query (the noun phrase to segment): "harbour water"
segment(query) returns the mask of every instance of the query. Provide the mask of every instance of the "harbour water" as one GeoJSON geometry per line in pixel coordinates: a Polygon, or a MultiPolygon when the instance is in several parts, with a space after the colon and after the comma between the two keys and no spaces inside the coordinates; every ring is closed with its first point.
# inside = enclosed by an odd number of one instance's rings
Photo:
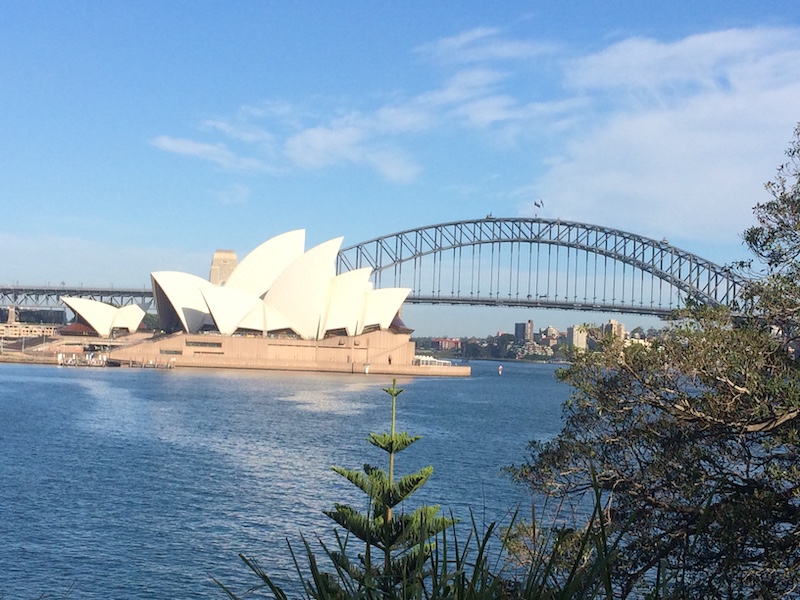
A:
{"type": "MultiPolygon", "coordinates": [[[[240,590],[256,582],[236,556],[241,552],[258,559],[260,565],[290,587],[293,573],[286,542],[299,543],[301,534],[330,540],[334,524],[320,512],[341,501],[365,509],[364,498],[330,469],[331,464],[357,469],[366,462],[385,467],[385,455],[364,441],[367,434],[389,429],[390,397],[381,389],[392,384],[384,377],[219,370],[92,369],[0,364],[0,598],[193,598],[226,597],[211,580],[212,575],[240,590]]],[[[435,475],[412,501],[441,504],[443,510],[468,521],[472,512],[480,523],[502,520],[516,507],[530,505],[528,493],[502,473],[502,468],[525,459],[527,441],[555,436],[561,425],[561,406],[570,389],[556,381],[552,365],[505,363],[500,377],[497,363],[474,362],[470,379],[423,378],[399,381],[398,427],[424,437],[398,456],[396,470],[400,475],[432,463],[435,475]]]]}

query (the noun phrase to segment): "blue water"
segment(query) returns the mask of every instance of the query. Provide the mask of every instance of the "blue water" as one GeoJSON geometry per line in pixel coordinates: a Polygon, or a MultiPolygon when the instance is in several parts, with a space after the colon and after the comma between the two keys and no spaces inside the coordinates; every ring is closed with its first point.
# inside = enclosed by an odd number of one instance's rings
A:
{"type": "MultiPolygon", "coordinates": [[[[41,596],[89,599],[226,597],[209,578],[212,574],[240,591],[255,582],[237,556],[240,551],[257,558],[261,566],[291,587],[294,577],[285,541],[297,544],[301,534],[330,540],[333,523],[320,512],[341,501],[365,509],[364,498],[329,468],[332,464],[357,469],[365,462],[385,467],[385,455],[364,441],[368,433],[389,430],[390,397],[380,389],[392,383],[387,377],[216,370],[93,369],[1,364],[0,369],[0,599],[33,599],[41,596]]],[[[398,456],[396,472],[401,475],[428,464],[435,465],[434,477],[414,498],[414,502],[436,503],[468,522],[471,510],[482,523],[502,519],[517,505],[531,503],[526,491],[502,473],[502,467],[524,460],[528,440],[549,438],[560,430],[560,407],[570,390],[555,380],[553,366],[507,363],[500,377],[495,363],[474,362],[471,378],[399,380],[398,428],[425,437],[398,456]]]]}

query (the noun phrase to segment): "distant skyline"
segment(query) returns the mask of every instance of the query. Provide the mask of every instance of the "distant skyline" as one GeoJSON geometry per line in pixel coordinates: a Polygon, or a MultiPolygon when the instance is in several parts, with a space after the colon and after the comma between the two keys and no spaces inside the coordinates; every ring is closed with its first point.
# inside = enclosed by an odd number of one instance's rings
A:
{"type": "MultiPolygon", "coordinates": [[[[214,249],[234,249],[241,258],[264,240],[291,229],[305,228],[309,246],[343,235],[345,246],[406,229],[482,216],[560,218],[617,228],[662,240],[721,264],[748,257],[739,235],[752,221],[752,206],[768,199],[762,185],[773,178],[800,116],[800,6],[795,0],[711,2],[435,3],[211,2],[31,2],[12,0],[0,4],[0,75],[1,283],[148,286],[151,270],[180,270],[207,277],[214,249]]],[[[658,322],[631,316],[516,309],[406,306],[403,317],[419,336],[487,336],[526,320],[559,327],[616,318],[629,328],[658,322]]]]}

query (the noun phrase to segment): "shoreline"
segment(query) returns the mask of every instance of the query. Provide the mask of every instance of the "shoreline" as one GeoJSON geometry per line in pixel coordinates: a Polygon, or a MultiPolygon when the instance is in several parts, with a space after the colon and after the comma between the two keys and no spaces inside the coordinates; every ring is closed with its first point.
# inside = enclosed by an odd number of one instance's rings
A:
{"type": "Polygon", "coordinates": [[[233,336],[173,334],[166,336],[130,336],[124,345],[112,346],[106,338],[76,339],[59,337],[27,350],[4,350],[0,355],[0,363],[102,368],[149,368],[166,369],[204,368],[384,375],[406,377],[469,377],[472,369],[466,364],[421,364],[408,335],[375,331],[352,338],[328,338],[314,342],[292,339],[257,338],[253,336],[233,336]]]}
{"type": "Polygon", "coordinates": [[[5,351],[0,356],[0,363],[21,364],[40,364],[57,365],[57,356],[39,355],[33,355],[21,352],[5,351]]]}

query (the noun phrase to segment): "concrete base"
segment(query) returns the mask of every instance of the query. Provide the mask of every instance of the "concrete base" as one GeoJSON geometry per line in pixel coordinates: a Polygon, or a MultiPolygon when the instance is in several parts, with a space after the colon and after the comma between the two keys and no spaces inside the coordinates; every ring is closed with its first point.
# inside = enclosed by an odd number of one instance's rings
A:
{"type": "Polygon", "coordinates": [[[225,336],[217,334],[176,334],[154,338],[113,350],[109,353],[109,360],[118,361],[124,366],[229,368],[377,374],[419,376],[470,376],[470,366],[422,365],[415,363],[415,345],[408,334],[401,334],[384,331],[374,331],[359,336],[351,337],[332,337],[318,341],[252,336],[225,336]]]}

